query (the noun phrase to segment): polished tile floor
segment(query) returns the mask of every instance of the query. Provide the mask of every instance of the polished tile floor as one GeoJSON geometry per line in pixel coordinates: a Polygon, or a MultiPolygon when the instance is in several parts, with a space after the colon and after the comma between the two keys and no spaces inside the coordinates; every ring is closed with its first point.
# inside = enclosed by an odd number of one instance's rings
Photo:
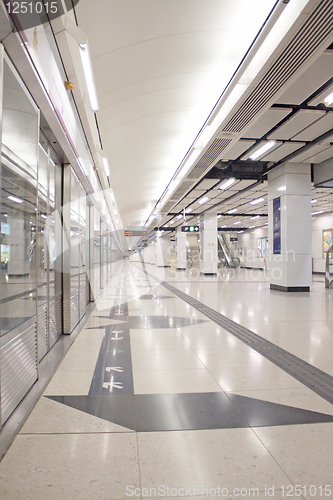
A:
{"type": "Polygon", "coordinates": [[[333,498],[333,406],[325,399],[173,293],[166,283],[258,335],[333,377],[333,290],[325,290],[322,278],[315,277],[311,293],[286,294],[269,290],[268,278],[261,272],[252,273],[248,270],[224,271],[217,277],[201,277],[192,271],[180,272],[147,264],[124,262],[105,289],[91,315],[0,465],[0,500],[120,500],[130,498],[179,498],[195,496],[198,500],[213,498],[296,498],[310,499],[333,498]]]}

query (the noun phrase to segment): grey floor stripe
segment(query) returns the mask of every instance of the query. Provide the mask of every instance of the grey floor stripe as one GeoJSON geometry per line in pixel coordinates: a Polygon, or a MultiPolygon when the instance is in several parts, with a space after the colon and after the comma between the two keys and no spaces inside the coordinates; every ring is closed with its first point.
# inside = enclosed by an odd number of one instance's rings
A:
{"type": "Polygon", "coordinates": [[[161,285],[195,308],[200,312],[233,335],[300,382],[317,394],[332,404],[333,404],[333,377],[296,356],[281,348],[244,327],[238,324],[207,306],[174,287],[167,282],[161,281],[161,285]]]}
{"type": "MultiPolygon", "coordinates": [[[[160,280],[160,284],[210,319],[277,366],[297,380],[324,399],[333,405],[333,377],[325,372],[317,368],[298,357],[281,348],[276,345],[226,317],[164,281],[160,280]]],[[[143,263],[143,272],[148,275],[145,265],[143,263]]],[[[157,277],[151,276],[155,279],[157,277]]]]}

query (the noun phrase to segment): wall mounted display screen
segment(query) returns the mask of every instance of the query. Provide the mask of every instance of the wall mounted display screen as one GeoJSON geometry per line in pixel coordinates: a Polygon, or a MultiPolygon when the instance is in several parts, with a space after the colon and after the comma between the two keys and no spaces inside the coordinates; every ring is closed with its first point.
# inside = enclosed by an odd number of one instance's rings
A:
{"type": "Polygon", "coordinates": [[[281,254],[281,202],[280,198],[277,198],[273,199],[273,254],[281,254]]]}
{"type": "Polygon", "coordinates": [[[326,253],[332,244],[332,230],[324,230],[323,233],[323,257],[326,258],[326,253]]]}

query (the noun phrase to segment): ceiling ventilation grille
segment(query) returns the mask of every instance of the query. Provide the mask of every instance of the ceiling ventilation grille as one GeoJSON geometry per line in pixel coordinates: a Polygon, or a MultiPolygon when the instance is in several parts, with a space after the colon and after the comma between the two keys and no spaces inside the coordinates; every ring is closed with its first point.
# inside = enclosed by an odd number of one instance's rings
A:
{"type": "Polygon", "coordinates": [[[272,98],[301,66],[314,52],[332,31],[333,19],[333,4],[332,0],[323,0],[317,8],[304,24],[285,49],[270,68],[256,87],[224,128],[224,131],[233,132],[241,132],[257,114],[272,98]]]}
{"type": "Polygon", "coordinates": [[[175,191],[171,198],[171,200],[173,200],[178,201],[180,197],[182,197],[191,186],[192,186],[193,182],[194,181],[184,181],[180,187],[175,191]]]}
{"type": "Polygon", "coordinates": [[[187,178],[198,179],[213,162],[216,162],[217,159],[222,152],[232,141],[231,139],[215,139],[209,148],[198,162],[194,168],[190,173],[187,178]]]}

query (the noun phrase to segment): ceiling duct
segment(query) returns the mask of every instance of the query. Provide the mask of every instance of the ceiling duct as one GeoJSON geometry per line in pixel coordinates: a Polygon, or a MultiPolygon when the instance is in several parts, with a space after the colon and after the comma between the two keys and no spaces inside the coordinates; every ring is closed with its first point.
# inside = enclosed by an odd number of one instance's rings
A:
{"type": "Polygon", "coordinates": [[[280,55],[275,61],[255,88],[223,129],[223,131],[240,133],[274,96],[325,40],[332,33],[333,17],[333,5],[332,0],[324,0],[319,5],[280,55]]]}
{"type": "Polygon", "coordinates": [[[215,139],[211,145],[198,162],[194,168],[190,173],[187,178],[199,179],[208,167],[213,163],[215,164],[217,159],[220,155],[232,141],[232,139],[215,139]]]}

